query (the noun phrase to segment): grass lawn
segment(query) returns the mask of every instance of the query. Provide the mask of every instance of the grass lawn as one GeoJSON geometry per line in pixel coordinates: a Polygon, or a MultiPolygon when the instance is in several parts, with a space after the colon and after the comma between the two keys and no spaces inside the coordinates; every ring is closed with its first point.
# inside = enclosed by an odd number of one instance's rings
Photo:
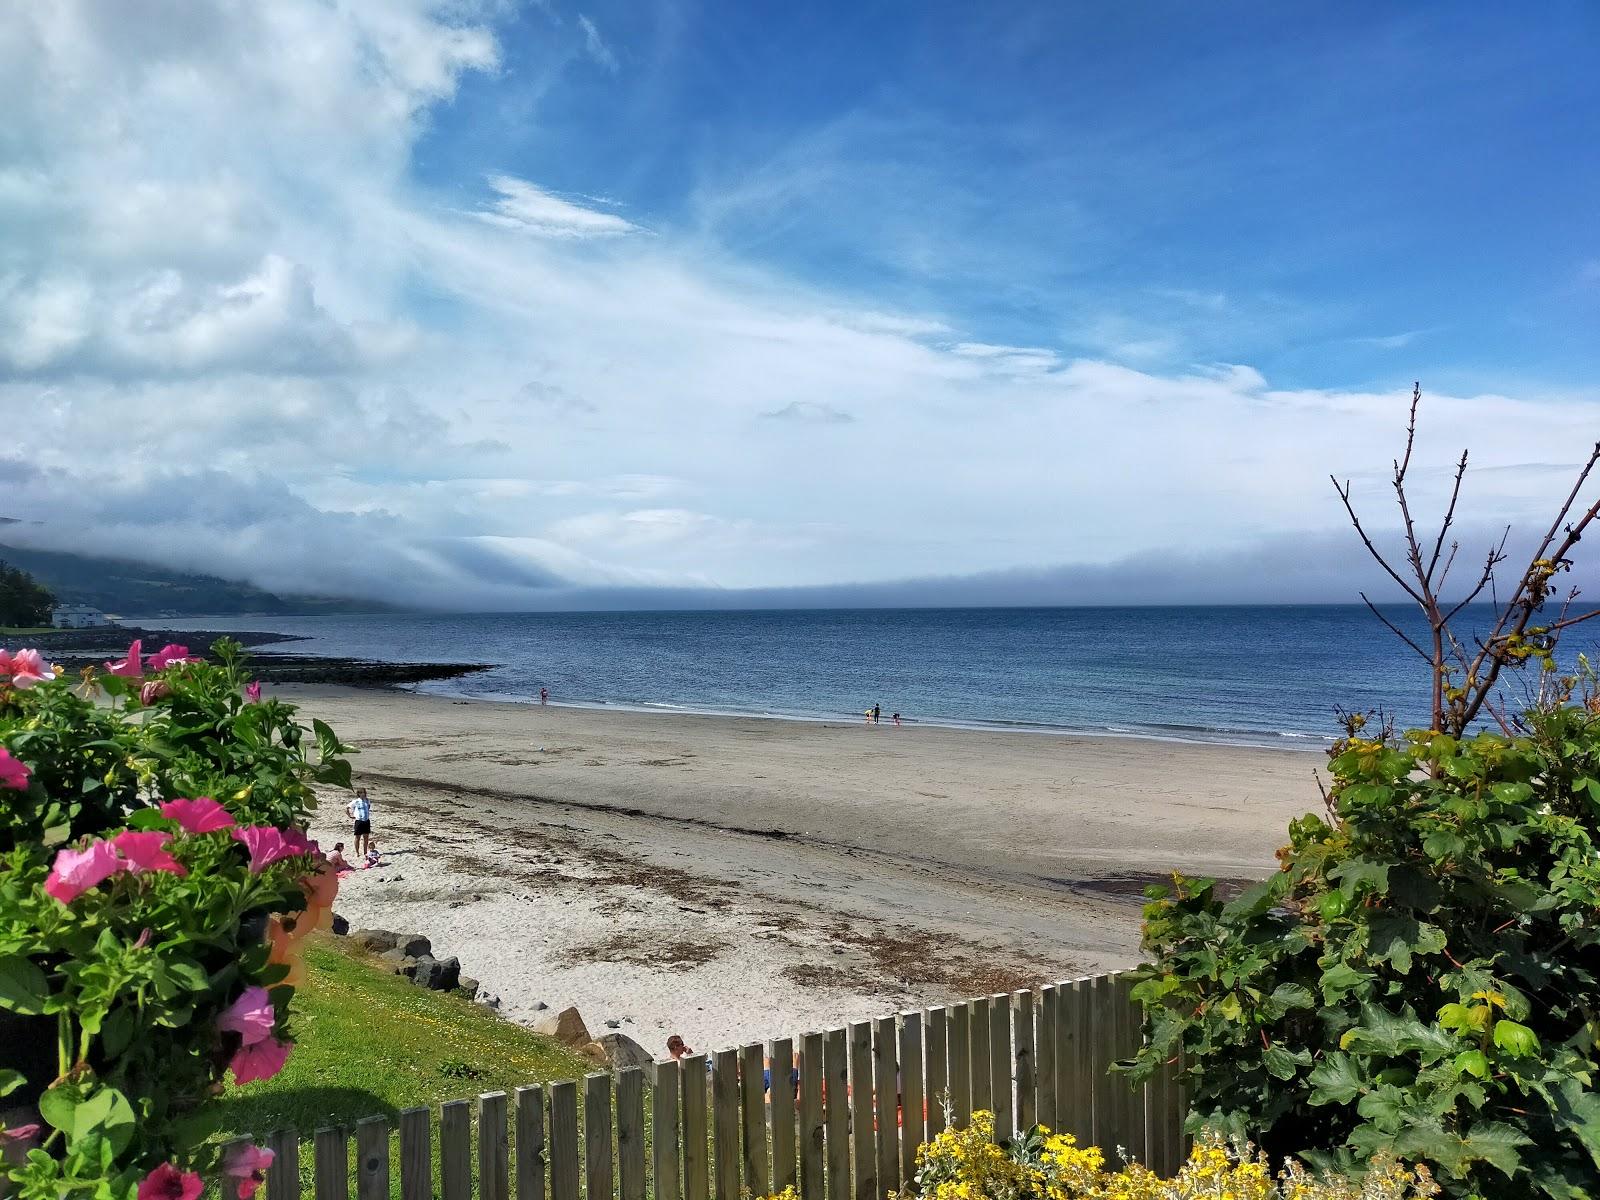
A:
{"type": "MultiPolygon", "coordinates": [[[[290,1017],[297,1044],[284,1070],[274,1079],[228,1089],[216,1103],[221,1138],[260,1137],[290,1126],[307,1139],[318,1127],[351,1126],[360,1118],[381,1114],[392,1119],[401,1109],[547,1081],[579,1078],[596,1068],[556,1042],[506,1020],[461,995],[422,990],[327,934],[311,938],[305,950],[306,982],[294,997],[290,1017]]],[[[304,1147],[301,1162],[309,1169],[309,1147],[304,1147]]]]}
{"type": "Polygon", "coordinates": [[[0,626],[0,637],[7,638],[22,636],[30,636],[54,632],[54,627],[48,626],[20,627],[0,626]]]}

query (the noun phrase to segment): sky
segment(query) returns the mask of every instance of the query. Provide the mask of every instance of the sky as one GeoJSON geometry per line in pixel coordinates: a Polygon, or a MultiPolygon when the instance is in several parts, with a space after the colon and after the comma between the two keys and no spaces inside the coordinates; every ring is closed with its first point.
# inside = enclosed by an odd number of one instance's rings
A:
{"type": "Polygon", "coordinates": [[[1461,517],[1468,539],[1546,521],[1600,431],[1599,7],[1575,0],[1522,9],[1493,3],[770,4],[582,0],[0,1],[0,512],[8,539],[216,573],[267,587],[469,610],[723,602],[1032,603],[1349,599],[1369,581],[1327,477],[1346,479],[1388,546],[1394,524],[1385,482],[1414,379],[1426,392],[1412,488],[1424,514],[1438,511],[1460,449],[1474,451],[1461,517]]]}

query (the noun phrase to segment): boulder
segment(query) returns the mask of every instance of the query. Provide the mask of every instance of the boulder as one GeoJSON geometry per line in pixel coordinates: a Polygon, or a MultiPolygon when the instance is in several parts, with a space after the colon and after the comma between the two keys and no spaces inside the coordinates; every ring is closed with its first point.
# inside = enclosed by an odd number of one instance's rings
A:
{"type": "Polygon", "coordinates": [[[414,960],[407,958],[397,947],[383,952],[377,955],[378,960],[394,969],[394,973],[399,974],[403,965],[409,962],[414,964],[414,960]]]}
{"type": "Polygon", "coordinates": [[[434,959],[430,954],[417,957],[413,982],[418,986],[434,990],[446,991],[452,990],[458,985],[460,968],[459,961],[453,957],[442,960],[434,959]]]}
{"type": "Polygon", "coordinates": [[[457,987],[471,997],[475,997],[479,989],[479,981],[470,977],[460,976],[457,987]]]}
{"type": "Polygon", "coordinates": [[[399,937],[396,944],[407,956],[419,958],[433,953],[430,939],[423,935],[414,933],[399,937]]]}
{"type": "Polygon", "coordinates": [[[349,935],[352,942],[361,948],[377,952],[387,951],[397,947],[399,940],[398,935],[391,931],[379,929],[357,929],[349,935]]]}
{"type": "Polygon", "coordinates": [[[597,1042],[591,1041],[577,1048],[579,1055],[599,1065],[609,1065],[609,1060],[605,1048],[597,1042]]]}
{"type": "Polygon", "coordinates": [[[618,1070],[630,1067],[647,1067],[653,1064],[653,1057],[640,1044],[623,1033],[615,1032],[602,1035],[596,1043],[603,1049],[611,1066],[618,1070]]]}
{"type": "Polygon", "coordinates": [[[402,970],[417,986],[431,988],[435,986],[433,981],[439,976],[440,964],[430,955],[425,955],[410,961],[402,970]]]}
{"type": "Polygon", "coordinates": [[[480,989],[475,998],[476,1002],[492,1010],[498,1010],[502,1003],[501,998],[497,995],[480,989]]]}
{"type": "Polygon", "coordinates": [[[535,1032],[550,1036],[569,1046],[582,1047],[592,1043],[593,1039],[577,1007],[569,1007],[558,1012],[544,1011],[532,1026],[535,1032]]]}
{"type": "Polygon", "coordinates": [[[349,934],[350,930],[350,925],[348,920],[336,912],[332,916],[331,931],[336,936],[345,936],[349,934]]]}

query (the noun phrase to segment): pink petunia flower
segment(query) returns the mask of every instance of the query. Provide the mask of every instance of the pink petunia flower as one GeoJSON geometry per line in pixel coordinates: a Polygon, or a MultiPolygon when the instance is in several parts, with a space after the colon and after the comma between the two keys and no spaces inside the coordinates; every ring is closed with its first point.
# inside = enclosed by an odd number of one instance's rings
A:
{"type": "Polygon", "coordinates": [[[144,673],[142,662],[142,639],[132,641],[125,659],[115,662],[105,662],[105,670],[113,675],[135,678],[140,678],[144,673]]]}
{"type": "Polygon", "coordinates": [[[182,829],[188,834],[202,834],[234,827],[234,821],[221,804],[209,797],[191,798],[179,798],[167,801],[159,807],[163,816],[177,821],[182,829]]]}
{"type": "Polygon", "coordinates": [[[187,645],[169,644],[151,656],[148,666],[150,671],[161,671],[170,666],[198,663],[202,659],[190,655],[187,645]]]}
{"type": "Polygon", "coordinates": [[[142,831],[126,830],[116,835],[112,840],[112,844],[128,863],[129,868],[133,873],[154,872],[163,872],[181,876],[188,873],[186,868],[165,849],[172,839],[170,834],[158,831],[142,831]]]}
{"type": "Polygon", "coordinates": [[[0,746],[0,788],[23,790],[27,788],[31,771],[29,767],[15,758],[4,748],[0,746]]]}
{"type": "Polygon", "coordinates": [[[37,1136],[42,1128],[38,1122],[14,1127],[0,1128],[0,1142],[8,1141],[27,1141],[37,1136]]]}
{"type": "Polygon", "coordinates": [[[243,1046],[237,1051],[230,1062],[236,1084],[241,1085],[255,1081],[273,1078],[282,1070],[293,1047],[291,1043],[281,1041],[272,1036],[252,1045],[243,1046]]]}
{"type": "Polygon", "coordinates": [[[57,676],[56,670],[45,662],[40,651],[34,649],[17,651],[11,657],[9,666],[10,682],[16,688],[26,690],[38,683],[54,680],[57,676]]]}
{"type": "Polygon", "coordinates": [[[271,864],[286,858],[317,853],[317,845],[297,831],[264,826],[252,826],[234,829],[232,836],[246,846],[251,856],[250,866],[253,873],[258,873],[271,864]]]}
{"type": "Polygon", "coordinates": [[[223,1165],[223,1173],[237,1181],[237,1200],[251,1200],[265,1178],[265,1171],[270,1168],[274,1158],[274,1151],[253,1145],[243,1145],[231,1151],[223,1165]]]}
{"type": "Polygon", "coordinates": [[[58,853],[44,887],[45,891],[63,904],[69,904],[81,894],[123,870],[125,866],[111,842],[100,840],[81,851],[63,849],[58,853]]]}
{"type": "Polygon", "coordinates": [[[277,1017],[266,988],[259,986],[250,986],[218,1018],[217,1027],[220,1031],[239,1033],[243,1046],[252,1046],[269,1037],[276,1023],[277,1017]]]}
{"type": "Polygon", "coordinates": [[[262,687],[260,681],[253,681],[245,687],[244,692],[247,704],[256,704],[261,702],[262,694],[262,687]]]}
{"type": "Polygon", "coordinates": [[[0,646],[0,676],[9,676],[12,662],[12,656],[11,652],[0,646]]]}
{"type": "Polygon", "coordinates": [[[141,705],[148,707],[171,692],[170,685],[164,681],[158,680],[148,680],[141,685],[139,694],[141,705]]]}
{"type": "Polygon", "coordinates": [[[137,1200],[197,1200],[203,1190],[203,1179],[198,1173],[180,1171],[170,1163],[162,1163],[147,1174],[137,1187],[137,1200]]]}

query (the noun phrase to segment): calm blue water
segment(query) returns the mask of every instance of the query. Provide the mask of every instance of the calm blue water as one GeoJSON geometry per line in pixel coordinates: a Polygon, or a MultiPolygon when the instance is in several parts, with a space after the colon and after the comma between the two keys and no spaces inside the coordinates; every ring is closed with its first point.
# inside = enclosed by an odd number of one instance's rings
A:
{"type": "Polygon", "coordinates": [[[266,629],[306,636],[280,651],[407,661],[480,661],[498,664],[490,672],[419,687],[421,691],[481,698],[529,700],[548,686],[552,702],[825,719],[856,719],[875,702],[911,721],[1320,748],[1336,731],[1332,706],[1396,711],[1404,723],[1425,723],[1426,676],[1420,664],[1362,607],[1270,607],[855,610],[208,618],[165,623],[175,628],[266,629]]]}

